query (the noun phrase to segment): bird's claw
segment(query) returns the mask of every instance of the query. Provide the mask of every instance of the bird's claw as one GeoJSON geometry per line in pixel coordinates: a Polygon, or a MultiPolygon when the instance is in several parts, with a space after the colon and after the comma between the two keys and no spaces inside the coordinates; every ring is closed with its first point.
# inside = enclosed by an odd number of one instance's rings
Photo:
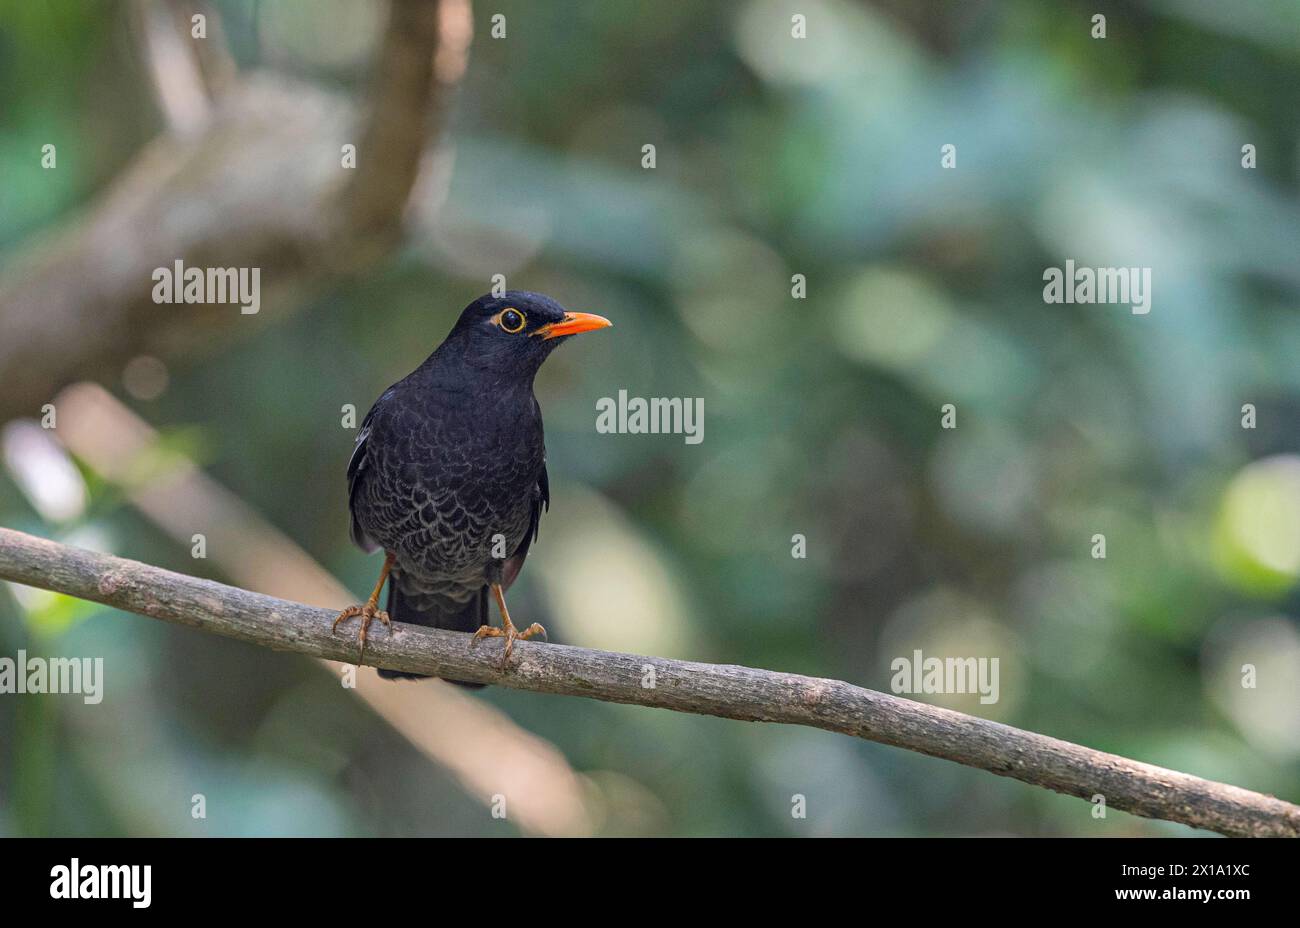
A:
{"type": "Polygon", "coordinates": [[[505,643],[502,661],[502,670],[508,666],[515,640],[527,640],[537,637],[544,643],[548,640],[545,628],[538,623],[533,623],[522,631],[517,630],[507,617],[503,628],[498,628],[488,625],[481,626],[476,632],[471,642],[471,647],[484,637],[501,637],[505,639],[505,643]]]}
{"type": "Polygon", "coordinates": [[[360,648],[358,660],[359,665],[363,660],[368,630],[373,621],[377,619],[386,627],[391,635],[391,621],[387,612],[379,609],[376,601],[371,600],[363,605],[356,605],[350,606],[341,611],[334,621],[331,630],[331,634],[335,633],[339,624],[355,616],[361,616],[362,620],[358,637],[360,648]]]}

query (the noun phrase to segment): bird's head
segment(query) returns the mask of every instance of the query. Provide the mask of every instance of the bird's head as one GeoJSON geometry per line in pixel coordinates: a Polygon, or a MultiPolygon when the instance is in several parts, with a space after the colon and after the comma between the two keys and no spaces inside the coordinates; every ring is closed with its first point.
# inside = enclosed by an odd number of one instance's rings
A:
{"type": "Polygon", "coordinates": [[[612,325],[608,319],[595,314],[567,311],[548,296],[526,291],[508,291],[500,297],[486,295],[467,305],[444,344],[459,348],[465,358],[476,366],[504,372],[513,371],[531,377],[554,348],[571,336],[612,325]]]}

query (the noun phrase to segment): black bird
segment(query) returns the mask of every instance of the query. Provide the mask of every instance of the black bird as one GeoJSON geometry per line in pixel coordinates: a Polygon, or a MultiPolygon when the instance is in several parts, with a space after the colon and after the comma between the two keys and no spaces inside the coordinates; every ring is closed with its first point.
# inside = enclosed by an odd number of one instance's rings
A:
{"type": "MultiPolygon", "coordinates": [[[[535,374],[552,351],[571,335],[612,325],[602,316],[567,311],[546,295],[510,290],[500,297],[483,296],[468,305],[445,340],[416,370],[384,391],[363,420],[347,470],[351,538],[367,552],[382,547],[387,554],[378,583],[366,603],[343,609],[333,625],[361,615],[359,638],[362,659],[368,630],[375,618],[388,627],[390,620],[475,633],[474,643],[484,637],[504,637],[503,666],[508,664],[514,640],[546,635],[536,622],[521,632],[512,623],[503,595],[519,573],[549,500],[542,417],[533,389],[535,374]],[[488,625],[488,593],[495,598],[503,620],[501,630],[488,625]],[[386,612],[378,609],[379,594],[390,577],[386,612]]],[[[420,679],[420,675],[380,669],[381,677],[420,679]]]]}

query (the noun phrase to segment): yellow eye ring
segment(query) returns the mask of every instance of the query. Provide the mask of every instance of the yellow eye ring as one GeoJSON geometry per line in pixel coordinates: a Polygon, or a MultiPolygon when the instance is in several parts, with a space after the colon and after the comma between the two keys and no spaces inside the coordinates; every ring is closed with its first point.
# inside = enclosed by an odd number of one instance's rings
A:
{"type": "Polygon", "coordinates": [[[522,331],[526,324],[526,317],[522,312],[512,307],[508,307],[499,314],[498,321],[499,326],[505,331],[512,334],[522,331]]]}

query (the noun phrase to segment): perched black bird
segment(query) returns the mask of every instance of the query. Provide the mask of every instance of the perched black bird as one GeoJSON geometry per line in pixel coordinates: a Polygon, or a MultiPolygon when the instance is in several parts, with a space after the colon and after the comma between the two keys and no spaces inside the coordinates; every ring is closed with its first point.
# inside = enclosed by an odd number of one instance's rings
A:
{"type": "MultiPolygon", "coordinates": [[[[542,418],[533,390],[535,374],[552,351],[569,336],[612,325],[605,317],[567,311],[546,295],[511,290],[501,297],[483,296],[466,307],[446,339],[415,371],[386,390],[364,418],[347,470],[351,536],[367,552],[382,546],[387,556],[378,582],[367,602],[341,611],[333,626],[357,614],[362,620],[359,638],[362,657],[368,628],[375,618],[387,626],[390,620],[475,633],[475,638],[505,637],[503,663],[508,664],[514,641],[540,635],[545,640],[545,630],[535,623],[520,633],[512,623],[503,596],[520,571],[549,501],[542,418]],[[487,599],[490,591],[501,612],[503,629],[489,627],[487,599]],[[386,613],[378,610],[379,593],[390,576],[386,613]]],[[[380,669],[386,678],[416,678],[420,675],[380,669]]]]}

